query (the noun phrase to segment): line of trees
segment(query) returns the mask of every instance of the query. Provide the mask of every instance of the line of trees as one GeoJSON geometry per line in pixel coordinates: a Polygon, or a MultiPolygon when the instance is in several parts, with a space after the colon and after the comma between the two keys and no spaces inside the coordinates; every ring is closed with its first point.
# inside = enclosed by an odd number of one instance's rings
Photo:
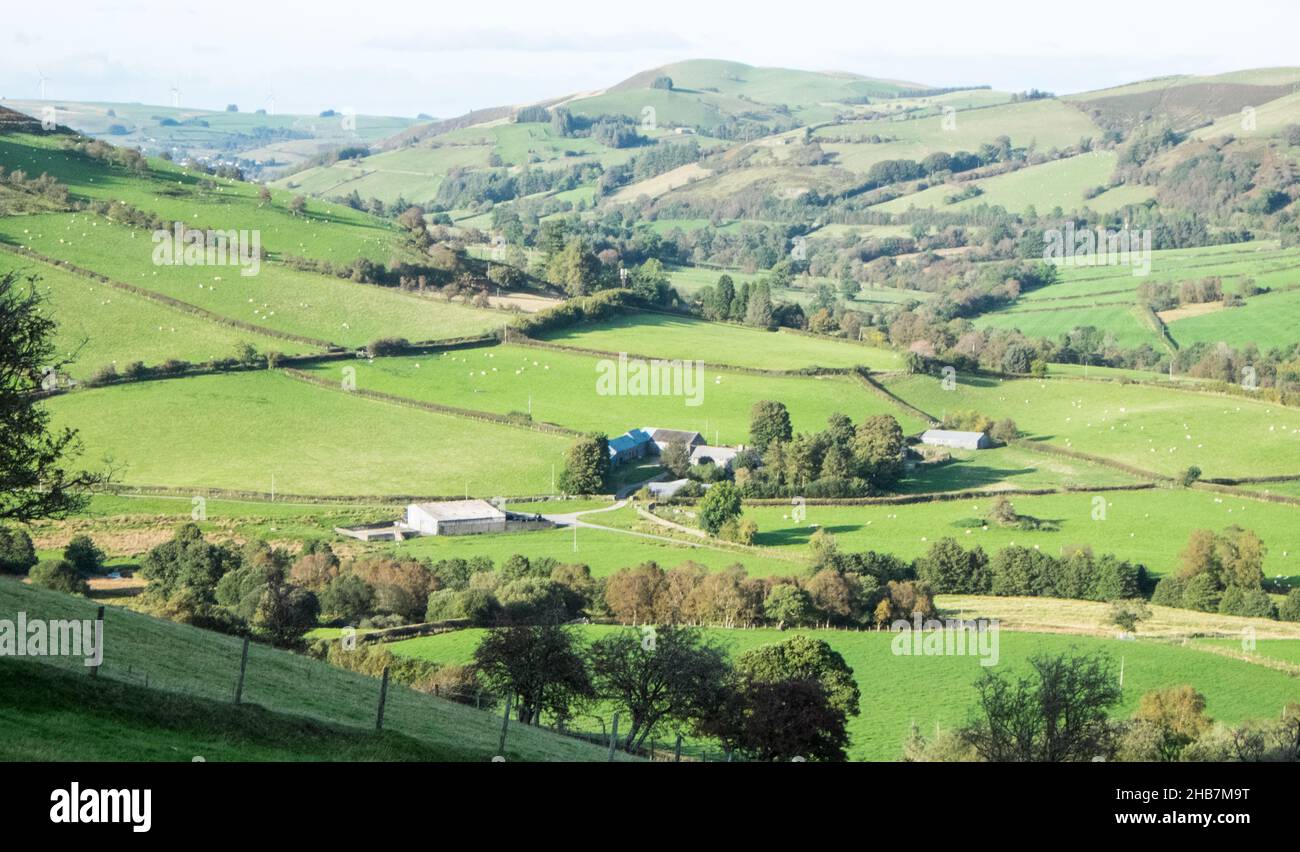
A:
{"type": "Polygon", "coordinates": [[[670,625],[620,630],[604,634],[585,647],[577,631],[557,624],[501,627],[488,632],[474,652],[474,678],[500,696],[511,696],[517,719],[526,724],[539,724],[544,716],[562,727],[598,703],[619,712],[627,727],[620,727],[620,746],[629,753],[638,753],[652,736],[670,731],[713,738],[738,759],[846,761],[848,717],[859,715],[860,694],[851,669],[826,642],[801,636],[745,652],[731,662],[725,650],[696,629],[670,625]]]}

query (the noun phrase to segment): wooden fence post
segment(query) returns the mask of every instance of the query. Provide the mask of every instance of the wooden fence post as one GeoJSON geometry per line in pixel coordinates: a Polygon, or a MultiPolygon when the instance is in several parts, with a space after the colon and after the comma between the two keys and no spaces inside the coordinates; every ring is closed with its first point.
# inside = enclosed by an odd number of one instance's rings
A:
{"type": "Polygon", "coordinates": [[[504,758],[510,714],[512,705],[513,693],[507,695],[503,716],[503,720],[498,750],[498,754],[504,758]]]}
{"type": "Polygon", "coordinates": [[[377,713],[376,730],[382,730],[384,716],[384,712],[389,680],[389,669],[386,665],[383,670],[380,694],[377,713]]]}
{"type": "Polygon", "coordinates": [[[243,639],[243,641],[239,674],[235,694],[234,702],[237,706],[241,703],[246,671],[250,640],[246,635],[243,639]]]}
{"type": "Polygon", "coordinates": [[[677,733],[674,758],[674,762],[680,763],[681,761],[682,735],[677,733]]]}
{"type": "MultiPolygon", "coordinates": [[[[90,674],[93,679],[98,676],[99,669],[102,664],[103,652],[102,641],[103,633],[102,628],[99,632],[100,644],[102,646],[96,649],[97,653],[100,658],[100,663],[92,667],[90,674]]],[[[97,609],[96,627],[102,623],[104,618],[105,608],[102,604],[97,609]]]]}
{"type": "Polygon", "coordinates": [[[618,725],[619,713],[615,711],[612,721],[609,748],[609,754],[608,758],[609,762],[613,762],[615,757],[615,753],[618,741],[618,725]]]}

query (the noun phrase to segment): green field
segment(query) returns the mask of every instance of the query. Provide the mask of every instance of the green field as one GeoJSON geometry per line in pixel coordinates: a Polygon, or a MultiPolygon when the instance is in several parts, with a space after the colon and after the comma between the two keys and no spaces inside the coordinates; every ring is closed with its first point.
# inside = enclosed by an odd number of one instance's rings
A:
{"type": "Polygon", "coordinates": [[[138,383],[69,394],[49,401],[55,423],[79,428],[89,462],[110,456],[126,484],[271,491],[290,494],[397,495],[511,495],[549,492],[552,463],[561,465],[568,438],[377,402],[309,385],[269,371],[138,383]]]}
{"type": "MultiPolygon", "coordinates": [[[[399,291],[301,271],[263,261],[256,275],[242,276],[238,268],[152,264],[152,235],[85,214],[51,214],[0,218],[0,239],[216,313],[222,316],[281,332],[357,347],[381,337],[404,337],[416,341],[472,335],[499,327],[508,319],[505,314],[399,291]]],[[[303,345],[286,341],[273,348],[283,352],[300,351],[303,345]]]]}
{"type": "Polygon", "coordinates": [[[874,207],[882,212],[900,213],[912,208],[933,208],[948,212],[967,210],[981,205],[1000,206],[1010,211],[1022,212],[1033,206],[1041,213],[1047,213],[1057,206],[1066,211],[1087,207],[1099,212],[1108,212],[1129,204],[1139,203],[1152,196],[1153,190],[1146,187],[1117,187],[1090,199],[1085,197],[1085,190],[1107,185],[1115,168],[1116,156],[1113,152],[1100,151],[1047,162],[981,180],[937,185],[918,193],[902,196],[874,207]],[[972,184],[983,191],[980,195],[953,203],[946,200],[972,184]]]}
{"type": "Polygon", "coordinates": [[[602,431],[611,437],[642,426],[695,430],[707,435],[707,441],[731,445],[748,442],[750,407],[759,400],[778,400],[787,404],[796,431],[819,431],[832,413],[843,412],[859,423],[870,414],[887,413],[898,417],[906,432],[922,429],[924,424],[864,388],[857,380],[841,376],[809,377],[770,377],[706,369],[698,406],[682,396],[599,395],[597,386],[598,358],[523,346],[506,345],[447,351],[425,357],[381,358],[369,363],[327,363],[314,366],[314,373],[331,380],[339,379],[344,366],[355,369],[357,388],[499,414],[530,411],[534,421],[553,423],[581,431],[602,431]]]}
{"type": "Polygon", "coordinates": [[[904,493],[925,493],[1012,486],[1021,489],[1056,487],[1082,488],[1131,484],[1136,480],[1127,474],[1098,464],[1036,453],[1016,447],[1001,447],[987,450],[949,450],[950,462],[918,464],[904,475],[896,489],[904,493]]]}
{"type": "MultiPolygon", "coordinates": [[[[984,671],[977,656],[896,656],[891,650],[891,633],[812,630],[714,630],[708,632],[734,654],[801,635],[823,639],[839,652],[853,670],[862,692],[859,716],[849,719],[850,757],[856,760],[898,760],[913,722],[928,737],[937,726],[950,729],[964,723],[977,697],[972,684],[984,671]]],[[[1133,713],[1142,694],[1158,687],[1190,683],[1207,696],[1206,712],[1224,722],[1274,717],[1287,702],[1295,700],[1294,678],[1261,666],[1199,651],[1150,641],[1129,642],[1078,636],[1000,632],[998,668],[1022,672],[1030,655],[1074,651],[1107,653],[1118,667],[1121,656],[1124,661],[1124,698],[1114,712],[1121,717],[1133,713]]],[[[390,646],[395,653],[446,663],[464,663],[470,659],[483,631],[461,631],[398,642],[390,646]]],[[[599,626],[580,627],[584,636],[591,640],[618,628],[599,626]]]]}
{"type": "MultiPolygon", "coordinates": [[[[250,646],[244,692],[245,710],[225,709],[225,722],[215,726],[210,717],[187,729],[187,716],[201,710],[204,717],[217,715],[211,702],[230,702],[239,668],[241,638],[148,617],[119,607],[106,607],[104,630],[106,652],[99,677],[111,682],[113,705],[102,710],[68,707],[75,692],[52,696],[64,705],[58,714],[31,708],[32,695],[0,712],[0,726],[8,727],[33,717],[75,742],[83,738],[91,742],[76,760],[121,758],[132,743],[149,742],[154,746],[133,759],[162,759],[168,749],[177,760],[190,761],[196,747],[211,747],[216,757],[242,755],[247,759],[287,759],[295,748],[316,754],[317,759],[365,759],[367,749],[358,741],[363,730],[372,737],[380,682],[306,657],[254,643],[250,646]],[[142,688],[147,674],[150,688],[195,700],[169,718],[139,707],[120,734],[110,722],[134,696],[122,696],[117,682],[142,688]],[[271,743],[254,741],[246,751],[237,742],[259,728],[274,741],[276,734],[291,736],[277,756],[271,743]],[[345,727],[354,733],[333,743],[318,724],[313,734],[320,740],[313,749],[306,720],[345,727]]],[[[425,755],[443,760],[486,761],[496,754],[501,720],[496,716],[392,684],[385,708],[385,728],[393,738],[372,745],[373,755],[399,751],[403,736],[416,740],[425,755]]],[[[95,618],[94,601],[26,586],[11,578],[0,578],[0,618],[11,619],[21,610],[31,619],[95,618]]],[[[506,755],[509,760],[605,760],[606,751],[527,726],[512,726],[506,755]]],[[[67,753],[54,746],[41,753],[40,740],[28,731],[19,746],[0,746],[5,754],[13,750],[29,759],[56,759],[67,753]]],[[[43,665],[87,679],[81,657],[41,657],[43,665]]]]}
{"type": "Polygon", "coordinates": [[[671,359],[702,360],[705,364],[730,365],[771,370],[794,371],[812,366],[833,367],[866,366],[874,370],[896,369],[903,363],[899,353],[826,338],[811,337],[653,314],[638,314],[604,322],[580,325],[558,330],[544,336],[551,341],[575,347],[671,359]]]}
{"type": "MultiPolygon", "coordinates": [[[[498,564],[516,553],[533,558],[550,557],[564,564],[587,564],[595,577],[603,576],[647,562],[654,562],[667,569],[691,561],[716,571],[740,563],[754,577],[802,575],[807,569],[801,553],[792,552],[785,558],[715,547],[696,547],[601,529],[577,528],[577,550],[574,546],[575,533],[571,527],[548,530],[492,535],[418,537],[396,546],[388,545],[381,549],[401,555],[434,560],[486,556],[498,564]]],[[[600,515],[583,519],[598,524],[600,515]]]]}
{"type": "Polygon", "coordinates": [[[1253,343],[1264,349],[1292,347],[1296,339],[1296,330],[1300,325],[1300,289],[1252,296],[1248,299],[1246,305],[1169,322],[1169,333],[1181,346],[1199,342],[1213,343],[1224,342],[1235,347],[1243,347],[1253,343]]]}
{"type": "Polygon", "coordinates": [[[58,323],[55,343],[58,355],[76,359],[64,371],[83,380],[104,364],[116,364],[119,369],[136,360],[154,366],[170,358],[198,362],[233,356],[239,344],[250,343],[260,351],[300,352],[310,347],[216,323],[52,266],[0,251],[0,275],[15,270],[24,279],[34,274],[40,278],[38,289],[46,299],[46,308],[58,323]]]}
{"type": "Polygon", "coordinates": [[[908,560],[924,554],[936,540],[951,536],[967,549],[978,545],[990,554],[1011,544],[1037,548],[1057,556],[1066,546],[1090,545],[1096,554],[1110,553],[1145,565],[1152,574],[1166,574],[1176,569],[1191,532],[1196,529],[1222,530],[1232,524],[1256,531],[1268,550],[1262,567],[1267,577],[1285,576],[1293,583],[1300,581],[1300,507],[1184,489],[1153,489],[1136,491],[1086,492],[1032,496],[1009,495],[1017,514],[1055,523],[1057,530],[1027,530],[1002,527],[988,521],[992,497],[899,505],[861,506],[806,506],[806,519],[797,523],[790,518],[788,506],[746,506],[744,516],[757,522],[759,532],[754,544],[802,553],[815,530],[824,529],[835,536],[842,550],[889,552],[908,560]],[[1104,520],[1098,510],[1104,500],[1104,520]]]}
{"type": "Polygon", "coordinates": [[[1194,464],[1208,477],[1300,474],[1300,455],[1295,436],[1300,434],[1300,411],[1242,398],[1110,382],[1017,379],[1012,380],[960,377],[954,390],[944,390],[940,381],[934,377],[912,376],[890,379],[885,385],[905,400],[935,416],[959,410],[976,410],[995,419],[1010,417],[1027,437],[1050,445],[1114,459],[1141,469],[1172,476],[1194,464]]]}
{"type": "Polygon", "coordinates": [[[160,159],[150,160],[149,172],[140,175],[60,149],[61,137],[12,134],[0,137],[0,164],[10,171],[21,169],[32,175],[47,173],[68,186],[75,196],[104,201],[122,201],[158,214],[166,220],[182,220],[191,228],[260,230],[262,245],[272,256],[297,255],[345,263],[362,256],[386,264],[399,249],[399,234],[395,225],[339,204],[309,202],[305,216],[293,216],[286,208],[295,193],[274,190],[269,204],[260,203],[256,184],[197,174],[160,159]],[[212,188],[203,188],[204,181],[210,182],[212,188]]]}
{"type": "Polygon", "coordinates": [[[1055,340],[1077,328],[1090,326],[1104,331],[1105,336],[1121,347],[1133,348],[1146,344],[1160,350],[1161,344],[1159,336],[1138,317],[1133,302],[1115,301],[1097,305],[1072,301],[1062,304],[1061,310],[1019,309],[1014,308],[980,315],[974,322],[978,328],[1016,329],[1028,337],[1055,340]]]}

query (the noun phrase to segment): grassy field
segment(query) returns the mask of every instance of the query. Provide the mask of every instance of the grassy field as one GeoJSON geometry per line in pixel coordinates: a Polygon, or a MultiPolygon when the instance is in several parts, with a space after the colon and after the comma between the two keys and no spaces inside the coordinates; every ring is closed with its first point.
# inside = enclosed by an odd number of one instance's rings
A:
{"type": "MultiPolygon", "coordinates": [[[[306,657],[255,644],[250,645],[242,711],[214,706],[231,700],[238,671],[242,639],[157,619],[115,607],[107,607],[104,624],[105,660],[100,673],[113,702],[103,715],[76,704],[77,690],[52,696],[49,703],[62,702],[66,709],[55,715],[19,702],[17,711],[6,701],[0,713],[0,727],[11,728],[34,716],[66,736],[90,741],[82,754],[120,754],[134,743],[151,740],[157,746],[137,759],[161,759],[163,744],[176,748],[174,758],[188,761],[198,746],[210,747],[217,756],[238,754],[239,739],[260,728],[264,736],[289,735],[284,750],[303,749],[324,758],[364,758],[366,752],[359,739],[362,731],[373,731],[379,684],[376,679],[338,669],[306,657]],[[175,707],[178,713],[161,716],[138,705],[138,694],[123,694],[127,685],[142,688],[147,674],[150,688],[190,699],[169,699],[158,708],[175,707]],[[329,742],[325,728],[307,725],[307,720],[354,731],[336,743],[329,742]],[[135,710],[120,738],[111,722],[126,706],[135,710]],[[177,726],[173,733],[146,730],[152,724],[177,726]],[[213,717],[225,717],[224,728],[213,724],[213,717]],[[317,747],[310,745],[313,729],[317,747]],[[187,726],[198,713],[202,718],[187,726]]],[[[392,739],[372,747],[379,753],[400,751],[403,736],[415,740],[423,753],[444,760],[488,760],[495,755],[500,731],[500,717],[394,685],[388,691],[384,725],[392,739]]],[[[21,610],[31,619],[95,618],[94,601],[26,586],[11,578],[0,578],[0,618],[11,619],[21,610]]],[[[604,750],[534,728],[514,726],[505,751],[508,760],[604,760],[604,750]]],[[[87,679],[80,657],[44,657],[44,665],[87,679]]],[[[277,757],[268,743],[244,752],[253,760],[277,757]]],[[[32,760],[41,747],[38,741],[22,750],[32,760]]],[[[42,759],[57,759],[60,753],[47,751],[42,759]]]]}
{"type": "Polygon", "coordinates": [[[898,487],[903,493],[925,493],[1001,487],[1028,489],[1048,487],[1072,487],[1077,488],[1132,484],[1134,478],[1120,471],[1083,461],[1049,456],[1014,447],[1000,447],[986,450],[950,450],[950,461],[917,465],[903,477],[898,487]]]}
{"type": "Polygon", "coordinates": [[[1073,302],[1061,303],[1061,310],[1011,309],[980,315],[974,322],[978,328],[1018,329],[1027,336],[1055,340],[1077,328],[1090,326],[1102,330],[1119,346],[1132,348],[1147,344],[1158,350],[1162,347],[1159,336],[1139,318],[1132,301],[1114,301],[1104,304],[1092,304],[1073,302]]]}
{"type": "Polygon", "coordinates": [[[938,379],[911,375],[890,380],[886,385],[902,398],[933,415],[972,409],[994,418],[1011,417],[1030,439],[1127,463],[1138,468],[1173,476],[1191,465],[1199,466],[1206,476],[1252,476],[1300,473],[1300,456],[1295,437],[1300,434],[1300,412],[1252,400],[1117,383],[1061,380],[1007,380],[961,377],[954,391],[945,391],[938,379]]]}
{"type": "MultiPolygon", "coordinates": [[[[733,654],[802,634],[827,641],[853,670],[862,692],[861,714],[850,719],[850,758],[857,760],[897,760],[913,722],[928,736],[939,726],[948,730],[964,722],[977,697],[972,684],[984,671],[977,656],[898,656],[891,651],[891,633],[812,630],[715,630],[707,632],[733,654]]],[[[1142,694],[1155,688],[1190,683],[1207,696],[1207,713],[1225,722],[1274,717],[1286,702],[1295,700],[1294,678],[1264,667],[1191,649],[1149,641],[1130,642],[1089,637],[1001,631],[997,670],[1021,672],[1032,654],[1076,651],[1108,654],[1117,668],[1121,657],[1124,661],[1124,698],[1114,712],[1118,717],[1133,713],[1142,694]]],[[[446,663],[463,663],[470,659],[482,631],[459,632],[402,641],[390,646],[395,653],[446,663]]],[[[589,641],[618,628],[599,626],[579,628],[589,641]]]]}
{"type": "Polygon", "coordinates": [[[101,365],[114,364],[121,368],[136,360],[153,366],[171,358],[197,362],[232,356],[240,344],[249,343],[261,351],[299,352],[311,347],[222,325],[63,270],[56,267],[0,251],[0,275],[14,270],[24,277],[39,276],[38,290],[47,298],[46,309],[58,324],[54,343],[60,356],[76,359],[64,369],[73,377],[85,379],[101,365]]]}
{"type": "Polygon", "coordinates": [[[989,143],[1006,134],[1017,148],[1032,145],[1042,151],[1074,145],[1083,137],[1100,138],[1100,130],[1080,111],[1057,100],[1040,100],[965,110],[959,96],[951,105],[958,109],[955,125],[945,123],[942,114],[928,114],[904,120],[886,118],[827,126],[816,131],[813,138],[855,139],[875,135],[887,141],[877,143],[822,141],[822,149],[835,154],[835,164],[859,172],[866,172],[877,162],[893,159],[911,159],[919,161],[933,152],[978,151],[982,143],[989,143]]]}
{"type": "MultiPolygon", "coordinates": [[[[109,222],[100,216],[80,214],[49,214],[40,216],[0,218],[0,240],[87,268],[123,282],[174,298],[226,317],[282,332],[353,346],[363,345],[377,338],[403,336],[414,341],[465,336],[499,327],[509,318],[504,314],[331,277],[296,270],[263,261],[256,275],[242,276],[236,267],[153,266],[151,234],[109,222]]],[[[303,345],[283,341],[273,349],[292,352],[303,345]]]]}
{"type": "MultiPolygon", "coordinates": [[[[796,431],[819,431],[833,412],[843,412],[859,423],[870,414],[887,413],[898,417],[906,432],[918,430],[925,425],[847,377],[768,377],[706,369],[699,406],[680,396],[599,395],[597,387],[598,358],[523,346],[505,345],[443,352],[429,357],[381,358],[369,363],[346,364],[356,370],[357,388],[499,414],[531,411],[533,419],[583,431],[602,431],[611,437],[644,425],[700,431],[711,442],[733,445],[748,442],[750,408],[758,400],[778,400],[787,404],[796,431]]],[[[318,364],[312,372],[337,381],[343,364],[318,364]]]]}
{"type": "Polygon", "coordinates": [[[49,402],[56,423],[80,429],[88,462],[111,456],[125,483],[182,487],[242,489],[270,492],[274,475],[276,492],[310,494],[514,495],[549,492],[552,463],[561,467],[568,438],[386,404],[316,387],[274,373],[259,372],[140,383],[69,394],[49,402]]]}
{"type": "Polygon", "coordinates": [[[1144,564],[1152,574],[1166,574],[1176,569],[1191,532],[1196,529],[1222,530],[1232,524],[1256,531],[1265,544],[1264,574],[1300,583],[1300,507],[1182,489],[1151,489],[1097,494],[1086,492],[1033,496],[1010,496],[1017,514],[1055,523],[1056,530],[1026,530],[999,526],[987,520],[993,501],[987,497],[892,506],[806,506],[806,519],[797,523],[790,519],[788,506],[746,506],[744,516],[757,522],[759,532],[754,544],[805,553],[808,541],[818,528],[834,534],[842,550],[890,552],[907,560],[924,554],[937,539],[953,537],[964,547],[980,546],[989,554],[1012,544],[1037,548],[1057,556],[1065,546],[1090,545],[1095,553],[1109,553],[1144,564]],[[1094,519],[1099,504],[1104,499],[1104,519],[1094,519]]]}
{"type": "Polygon", "coordinates": [[[707,367],[711,364],[791,371],[813,366],[846,367],[861,365],[880,370],[896,369],[901,365],[901,356],[895,351],[872,348],[845,341],[796,335],[652,314],[638,314],[600,323],[586,324],[559,330],[545,336],[548,340],[576,347],[673,359],[703,360],[707,367]]]}
{"type": "MultiPolygon", "coordinates": [[[[492,535],[425,537],[411,539],[399,545],[386,545],[380,549],[400,555],[433,560],[487,556],[498,564],[516,553],[532,558],[549,557],[566,564],[586,564],[591,568],[593,576],[606,576],[619,570],[647,562],[654,562],[668,569],[687,562],[695,562],[715,571],[741,563],[753,577],[801,575],[808,570],[801,553],[790,552],[789,558],[777,558],[757,553],[710,547],[696,547],[600,529],[577,528],[577,547],[574,551],[574,529],[560,529],[492,535]]],[[[599,516],[584,519],[598,523],[599,516]]]]}
{"type": "Polygon", "coordinates": [[[1134,267],[1124,265],[1059,265],[1059,283],[1027,292],[1021,298],[1022,303],[1036,307],[1069,306],[1071,299],[1083,302],[1112,299],[1134,300],[1139,285],[1151,282],[1172,283],[1212,276],[1222,277],[1225,291],[1236,292],[1243,278],[1248,277],[1261,287],[1286,287],[1300,282],[1300,248],[1279,248],[1277,241],[1260,240],[1246,243],[1151,252],[1150,275],[1134,275],[1134,267]]]}
{"type": "Polygon", "coordinates": [[[933,208],[949,212],[958,212],[982,205],[999,206],[1014,212],[1022,212],[1032,207],[1045,214],[1057,206],[1066,211],[1087,207],[1099,212],[1109,212],[1125,205],[1138,203],[1152,196],[1153,190],[1146,187],[1117,187],[1090,199],[1085,197],[1085,191],[1108,183],[1116,164],[1116,154],[1107,150],[1047,162],[981,180],[952,184],[943,184],[877,205],[873,209],[899,214],[910,208],[933,208]],[[983,191],[980,195],[953,203],[946,200],[972,184],[983,191]]]}
{"type": "Polygon", "coordinates": [[[47,173],[68,186],[75,196],[104,201],[119,200],[156,213],[167,220],[180,220],[195,228],[260,230],[262,244],[272,256],[297,255],[345,263],[362,256],[386,264],[399,249],[400,235],[395,225],[342,205],[310,201],[303,217],[290,214],[287,206],[295,193],[274,189],[270,203],[260,202],[258,185],[199,174],[160,159],[151,160],[148,173],[138,174],[60,149],[61,137],[12,134],[0,138],[0,164],[10,171],[21,169],[32,175],[47,173]]]}
{"type": "Polygon", "coordinates": [[[1296,330],[1300,325],[1300,289],[1250,297],[1243,307],[1226,309],[1174,321],[1169,324],[1169,334],[1181,345],[1203,342],[1212,343],[1224,342],[1239,347],[1253,343],[1264,349],[1292,346],[1296,339],[1296,330]]]}

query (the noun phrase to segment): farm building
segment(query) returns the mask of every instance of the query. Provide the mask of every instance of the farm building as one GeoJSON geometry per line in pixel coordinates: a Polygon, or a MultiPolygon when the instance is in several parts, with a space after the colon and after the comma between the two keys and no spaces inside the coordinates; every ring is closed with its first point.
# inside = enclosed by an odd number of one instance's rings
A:
{"type": "Polygon", "coordinates": [[[710,462],[720,468],[729,469],[734,459],[743,448],[705,445],[701,444],[693,447],[690,459],[693,466],[710,462]]]}
{"type": "Polygon", "coordinates": [[[467,500],[412,504],[408,505],[403,526],[412,531],[426,535],[454,535],[502,532],[506,531],[507,519],[506,513],[485,500],[467,500]]]}
{"type": "Polygon", "coordinates": [[[669,443],[678,442],[685,443],[688,447],[692,447],[704,444],[704,439],[699,432],[667,429],[652,427],[643,427],[642,431],[649,433],[660,454],[665,449],[669,443]]]}
{"type": "Polygon", "coordinates": [[[922,444],[959,449],[986,449],[990,444],[988,436],[982,432],[931,429],[924,432],[920,439],[922,444]]]}
{"type": "Polygon", "coordinates": [[[630,460],[642,458],[648,454],[656,452],[656,448],[649,432],[641,429],[633,429],[608,441],[611,464],[619,464],[630,460]]]}

